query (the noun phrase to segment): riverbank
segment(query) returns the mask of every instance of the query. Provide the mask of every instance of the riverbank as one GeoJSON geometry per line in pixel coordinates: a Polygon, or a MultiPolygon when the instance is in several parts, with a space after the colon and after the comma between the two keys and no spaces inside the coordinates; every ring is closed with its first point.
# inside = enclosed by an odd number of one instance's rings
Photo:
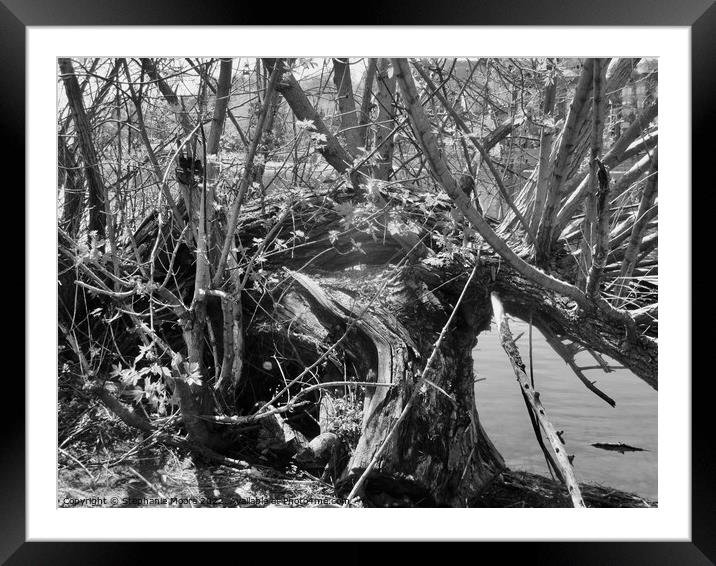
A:
{"type": "MultiPolygon", "coordinates": [[[[192,458],[187,449],[168,446],[157,441],[156,437],[141,437],[101,407],[96,405],[77,417],[71,430],[63,430],[61,422],[58,479],[58,507],[339,507],[345,502],[336,497],[333,486],[290,463],[281,467],[258,455],[247,453],[246,459],[235,459],[233,466],[217,465],[192,458]]],[[[561,484],[542,475],[516,470],[504,470],[470,506],[483,508],[528,507],[569,507],[570,503],[561,484]]],[[[656,507],[656,503],[637,495],[593,484],[580,484],[587,507],[656,507]]],[[[418,505],[389,497],[373,495],[372,499],[358,505],[381,507],[409,507],[418,505]]]]}
{"type": "MultiPolygon", "coordinates": [[[[657,499],[658,493],[658,393],[627,369],[614,369],[607,373],[597,368],[584,371],[585,376],[616,401],[616,406],[612,407],[588,390],[561,358],[551,348],[540,331],[534,328],[532,354],[535,387],[541,393],[541,400],[553,425],[564,432],[563,437],[569,454],[574,456],[575,471],[579,482],[605,484],[625,492],[636,493],[647,499],[657,499]],[[622,453],[601,448],[594,445],[608,443],[638,447],[644,451],[622,453]]],[[[473,353],[475,374],[478,379],[475,385],[476,402],[481,424],[509,467],[542,475],[549,475],[544,456],[536,439],[519,387],[496,332],[491,330],[479,334],[477,346],[473,353]]],[[[509,324],[515,336],[523,336],[516,341],[524,361],[529,365],[529,324],[514,318],[509,324]]],[[[587,352],[576,355],[580,366],[595,366],[596,362],[587,352]]],[[[613,367],[617,365],[612,359],[604,358],[613,367]]]]}

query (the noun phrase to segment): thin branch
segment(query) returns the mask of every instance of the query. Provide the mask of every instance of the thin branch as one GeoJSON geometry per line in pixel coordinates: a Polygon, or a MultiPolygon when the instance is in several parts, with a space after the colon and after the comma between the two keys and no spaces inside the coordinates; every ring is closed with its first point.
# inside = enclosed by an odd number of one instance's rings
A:
{"type": "Polygon", "coordinates": [[[617,289],[616,293],[618,297],[622,296],[628,286],[625,281],[632,275],[637,263],[637,259],[648,222],[647,213],[651,208],[656,197],[658,182],[658,153],[655,152],[650,172],[649,180],[643,192],[636,218],[625,253],[619,276],[623,282],[617,289]]]}
{"type": "MultiPolygon", "coordinates": [[[[642,150],[648,150],[658,142],[658,136],[654,135],[642,136],[640,143],[635,141],[656,116],[658,111],[658,104],[655,102],[644,109],[631,125],[620,137],[604,156],[603,162],[606,167],[612,169],[626,159],[635,155],[642,150]]],[[[566,187],[569,196],[558,214],[553,236],[553,242],[560,236],[583,201],[589,189],[589,175],[585,175],[581,180],[575,180],[574,185],[566,187]]],[[[625,173],[622,178],[626,177],[625,184],[637,172],[633,169],[629,173],[625,173]]],[[[648,164],[648,160],[642,164],[648,164]]]]}
{"type": "MultiPolygon", "coordinates": [[[[582,383],[591,391],[611,406],[615,407],[616,403],[612,398],[595,386],[595,384],[585,376],[582,370],[587,368],[580,368],[575,361],[574,354],[565,345],[555,333],[545,325],[541,325],[540,329],[546,340],[550,346],[565,362],[582,383]]],[[[598,366],[603,369],[603,366],[598,366]]]]}
{"type": "Polygon", "coordinates": [[[260,141],[264,123],[268,113],[268,109],[275,94],[275,87],[281,74],[282,62],[276,62],[269,79],[268,89],[261,108],[254,137],[248,151],[241,180],[239,186],[239,193],[232,206],[227,226],[225,239],[212,283],[214,287],[218,287],[223,278],[223,272],[234,241],[234,233],[238,224],[239,213],[249,184],[249,176],[253,167],[253,163],[260,141]]]}

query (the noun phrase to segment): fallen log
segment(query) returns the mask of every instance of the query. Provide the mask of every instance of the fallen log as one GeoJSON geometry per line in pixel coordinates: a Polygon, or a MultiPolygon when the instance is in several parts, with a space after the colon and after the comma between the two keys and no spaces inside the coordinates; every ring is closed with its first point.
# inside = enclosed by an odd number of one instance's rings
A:
{"type": "Polygon", "coordinates": [[[540,401],[539,393],[533,390],[529,383],[519,351],[514,343],[501,301],[496,294],[492,292],[491,297],[493,311],[503,347],[508,356],[523,395],[530,407],[551,446],[554,456],[553,462],[557,465],[571,498],[574,507],[585,507],[581,492],[573,470],[572,464],[566,452],[563,440],[547,417],[546,412],[540,401]]]}

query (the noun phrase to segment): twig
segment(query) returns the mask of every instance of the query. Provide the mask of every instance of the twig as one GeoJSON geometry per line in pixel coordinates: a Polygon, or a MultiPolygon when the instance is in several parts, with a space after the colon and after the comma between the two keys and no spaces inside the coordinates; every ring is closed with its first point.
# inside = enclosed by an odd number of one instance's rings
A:
{"type": "Polygon", "coordinates": [[[166,499],[166,496],[157,488],[153,485],[142,475],[131,466],[127,468],[136,476],[140,479],[153,491],[162,499],[166,499]]]}
{"type": "Polygon", "coordinates": [[[61,447],[57,449],[58,451],[69,458],[80,466],[87,474],[90,478],[92,487],[96,483],[96,479],[94,477],[84,464],[79,460],[61,447]]]}
{"type": "Polygon", "coordinates": [[[262,413],[246,416],[220,416],[202,415],[198,417],[207,421],[222,424],[242,425],[252,424],[273,415],[291,411],[299,407],[309,404],[311,403],[308,401],[305,401],[297,403],[292,402],[282,407],[271,409],[262,413]]]}

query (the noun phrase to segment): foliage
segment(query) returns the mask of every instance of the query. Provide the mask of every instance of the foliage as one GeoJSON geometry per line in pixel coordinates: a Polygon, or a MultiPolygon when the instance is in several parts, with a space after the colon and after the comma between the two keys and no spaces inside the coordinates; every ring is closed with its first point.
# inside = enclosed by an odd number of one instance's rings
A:
{"type": "Polygon", "coordinates": [[[344,444],[352,451],[357,444],[361,434],[362,414],[363,414],[362,399],[354,394],[345,394],[347,395],[331,397],[331,404],[332,414],[328,421],[326,432],[330,432],[335,433],[344,444]]]}

